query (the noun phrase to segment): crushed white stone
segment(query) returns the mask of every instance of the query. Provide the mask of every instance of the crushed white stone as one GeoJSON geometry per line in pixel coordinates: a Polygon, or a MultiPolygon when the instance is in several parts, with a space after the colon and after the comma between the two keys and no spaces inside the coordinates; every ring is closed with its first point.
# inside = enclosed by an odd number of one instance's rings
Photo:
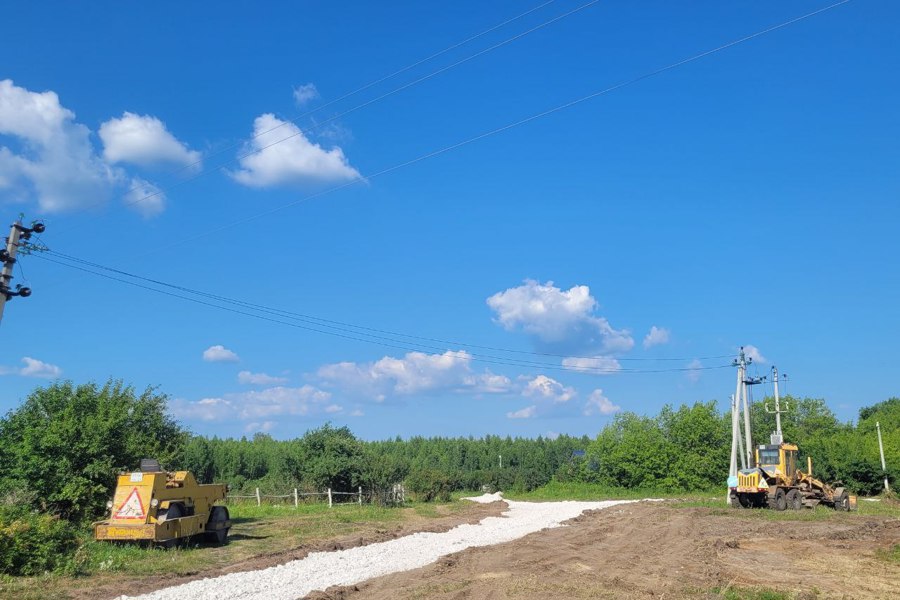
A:
{"type": "MultiPolygon", "coordinates": [[[[295,600],[317,590],[324,590],[331,586],[353,585],[383,575],[419,568],[434,562],[443,556],[469,548],[486,546],[511,541],[546,528],[556,527],[588,510],[595,510],[638,501],[629,500],[587,502],[573,501],[551,502],[524,502],[505,500],[509,507],[501,517],[488,517],[476,524],[463,524],[443,533],[421,532],[388,541],[337,551],[311,553],[303,559],[256,571],[233,573],[217,577],[198,580],[135,597],[142,600],[295,600]]],[[[475,502],[486,503],[502,500],[500,492],[467,499],[475,502]]],[[[120,600],[133,597],[121,596],[120,600]]]]}

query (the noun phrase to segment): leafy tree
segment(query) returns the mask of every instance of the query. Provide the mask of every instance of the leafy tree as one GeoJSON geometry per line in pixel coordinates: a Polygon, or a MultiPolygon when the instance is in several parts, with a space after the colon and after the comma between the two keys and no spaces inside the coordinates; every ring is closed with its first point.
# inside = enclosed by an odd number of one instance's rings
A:
{"type": "Polygon", "coordinates": [[[90,518],[101,513],[115,486],[117,472],[136,468],[142,457],[158,457],[163,464],[176,462],[187,436],[166,411],[167,397],[150,387],[140,394],[120,381],[110,381],[101,387],[93,383],[76,386],[69,382],[56,383],[33,391],[21,406],[0,419],[0,476],[4,480],[0,487],[30,491],[36,508],[74,520],[90,518]]]}
{"type": "Polygon", "coordinates": [[[299,449],[303,462],[300,466],[301,479],[308,482],[318,489],[330,488],[335,491],[352,492],[362,482],[364,455],[363,446],[355,437],[347,427],[334,428],[331,424],[326,424],[320,428],[308,431],[300,440],[299,449]]]}

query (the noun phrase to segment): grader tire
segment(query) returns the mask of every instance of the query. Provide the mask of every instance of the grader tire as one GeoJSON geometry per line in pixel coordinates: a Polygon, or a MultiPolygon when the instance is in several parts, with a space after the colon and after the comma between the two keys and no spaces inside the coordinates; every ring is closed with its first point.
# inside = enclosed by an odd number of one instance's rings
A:
{"type": "Polygon", "coordinates": [[[839,511],[849,511],[850,509],[849,494],[844,490],[843,490],[835,494],[834,501],[834,510],[839,511]]]}
{"type": "Polygon", "coordinates": [[[794,489],[789,491],[786,495],[786,500],[788,508],[792,510],[802,510],[803,506],[803,499],[801,495],[798,490],[794,489]]]}
{"type": "Polygon", "coordinates": [[[788,505],[785,491],[779,488],[776,492],[774,500],[774,509],[777,511],[785,511],[788,505]]]}

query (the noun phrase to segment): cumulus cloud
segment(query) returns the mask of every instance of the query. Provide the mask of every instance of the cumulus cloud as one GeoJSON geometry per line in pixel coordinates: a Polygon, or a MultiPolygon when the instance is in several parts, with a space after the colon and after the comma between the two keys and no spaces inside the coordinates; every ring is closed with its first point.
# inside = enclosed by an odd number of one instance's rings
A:
{"type": "Polygon", "coordinates": [[[302,106],[319,97],[319,93],[316,87],[312,82],[295,87],[293,90],[293,96],[297,106],[302,106]]]}
{"type": "Polygon", "coordinates": [[[610,415],[615,413],[621,411],[621,407],[612,403],[603,393],[602,389],[597,388],[593,391],[589,397],[583,412],[585,416],[591,416],[595,414],[606,415],[610,415]]]}
{"type": "Polygon", "coordinates": [[[343,408],[331,402],[332,394],[309,385],[298,387],[285,387],[279,386],[259,390],[224,395],[220,397],[205,398],[192,402],[179,399],[172,403],[172,410],[175,415],[181,418],[211,421],[221,421],[235,419],[262,423],[275,417],[290,416],[312,416],[339,412],[343,408]]]}
{"type": "Polygon", "coordinates": [[[262,373],[255,373],[246,370],[238,372],[238,382],[247,385],[278,385],[286,383],[289,379],[282,377],[277,377],[262,373]]]}
{"type": "Polygon", "coordinates": [[[517,411],[511,412],[507,412],[506,417],[512,419],[523,419],[532,418],[536,416],[537,412],[537,406],[533,405],[517,411]]]}
{"type": "Polygon", "coordinates": [[[140,178],[134,178],[129,189],[124,197],[124,203],[130,208],[136,211],[145,218],[151,218],[159,215],[164,211],[166,203],[166,195],[156,186],[140,178]]]}
{"type": "Polygon", "coordinates": [[[568,290],[562,290],[550,281],[544,284],[531,280],[526,280],[523,285],[498,292],[485,301],[495,314],[495,320],[509,331],[522,331],[531,336],[539,346],[565,353],[587,354],[593,352],[600,354],[625,352],[631,349],[634,343],[629,331],[614,329],[605,318],[595,315],[598,303],[586,285],[574,286],[568,290]]]}
{"type": "Polygon", "coordinates": [[[167,131],[164,124],[156,117],[126,113],[119,119],[114,118],[102,124],[98,133],[105,148],[102,155],[97,152],[91,140],[91,129],[76,121],[75,113],[62,105],[54,91],[34,92],[15,85],[11,80],[1,80],[0,85],[0,201],[23,203],[34,197],[43,213],[58,213],[97,205],[106,201],[116,192],[124,191],[124,202],[145,217],[154,217],[165,209],[166,199],[152,183],[130,175],[120,164],[127,163],[141,165],[160,163],[189,164],[199,159],[199,153],[190,150],[167,131]]]}
{"type": "Polygon", "coordinates": [[[61,212],[95,204],[108,198],[114,186],[122,181],[122,175],[107,164],[95,152],[90,140],[90,129],[75,121],[75,113],[61,105],[57,94],[51,91],[33,92],[17,86],[9,79],[0,81],[0,136],[10,137],[17,147],[0,146],[0,190],[15,201],[21,201],[33,195],[37,200],[41,210],[48,213],[61,212]]]}
{"type": "Polygon", "coordinates": [[[758,348],[752,345],[746,345],[742,347],[746,357],[757,363],[766,363],[767,359],[762,355],[758,348]]]}
{"type": "Polygon", "coordinates": [[[245,432],[250,433],[255,433],[257,432],[266,433],[270,431],[275,427],[276,423],[273,421],[265,421],[263,422],[255,422],[249,423],[244,427],[245,432]]]}
{"type": "Polygon", "coordinates": [[[62,370],[57,366],[26,356],[20,360],[25,365],[21,368],[0,366],[0,375],[17,375],[27,377],[50,379],[58,378],[62,374],[62,370]]]}
{"type": "Polygon", "coordinates": [[[111,163],[125,162],[145,167],[163,164],[169,164],[200,167],[200,152],[189,150],[187,146],[168,131],[165,124],[156,117],[125,112],[121,118],[113,118],[101,124],[98,132],[104,146],[104,158],[111,163]]]}
{"type": "Polygon", "coordinates": [[[670,331],[664,328],[660,328],[654,325],[650,329],[649,333],[644,337],[643,344],[643,348],[649,348],[653,346],[665,344],[669,342],[670,336],[670,331]]]}
{"type": "Polygon", "coordinates": [[[240,360],[238,355],[234,352],[226,348],[222,345],[213,345],[205,350],[202,356],[204,361],[211,362],[237,362],[240,360]]]}
{"type": "Polygon", "coordinates": [[[367,363],[343,362],[324,365],[317,370],[317,377],[326,384],[372,396],[377,400],[383,400],[392,395],[405,395],[445,391],[460,391],[465,390],[487,393],[500,393],[509,391],[513,383],[505,376],[493,374],[489,371],[476,372],[471,369],[471,356],[465,351],[448,351],[442,354],[408,353],[402,358],[386,356],[376,361],[367,363]]]}
{"type": "Polygon", "coordinates": [[[558,381],[544,375],[539,375],[527,381],[521,395],[528,397],[535,397],[551,401],[555,403],[565,403],[572,399],[576,394],[575,388],[564,385],[558,381]]]}
{"type": "Polygon", "coordinates": [[[594,374],[612,374],[621,370],[621,363],[616,359],[609,356],[598,356],[594,357],[570,357],[563,359],[562,366],[570,370],[586,372],[594,374]]]}
{"type": "Polygon", "coordinates": [[[702,362],[698,359],[694,359],[686,366],[689,370],[685,372],[688,380],[692,383],[696,383],[700,380],[702,373],[702,362]]]}
{"type": "Polygon", "coordinates": [[[254,137],[246,144],[239,162],[241,168],[229,174],[237,181],[247,186],[257,188],[284,185],[292,185],[361,179],[360,173],[350,165],[339,146],[326,151],[319,145],[310,141],[294,123],[280,120],[271,114],[263,114],[254,120],[254,137]]]}

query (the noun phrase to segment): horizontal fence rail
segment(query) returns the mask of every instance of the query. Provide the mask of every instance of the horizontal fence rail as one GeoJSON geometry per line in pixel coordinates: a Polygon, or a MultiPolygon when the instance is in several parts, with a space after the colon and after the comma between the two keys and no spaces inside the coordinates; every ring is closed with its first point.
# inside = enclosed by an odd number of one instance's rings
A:
{"type": "Polygon", "coordinates": [[[279,499],[293,499],[293,503],[295,507],[299,506],[299,501],[301,497],[310,497],[327,496],[329,508],[334,506],[334,496],[357,496],[356,504],[362,505],[363,501],[363,492],[362,487],[359,487],[357,492],[345,492],[333,491],[330,487],[324,492],[300,492],[297,487],[293,489],[293,493],[285,494],[261,494],[258,486],[255,490],[255,494],[249,495],[228,494],[225,500],[250,499],[255,499],[257,506],[262,506],[262,498],[279,499]]]}

